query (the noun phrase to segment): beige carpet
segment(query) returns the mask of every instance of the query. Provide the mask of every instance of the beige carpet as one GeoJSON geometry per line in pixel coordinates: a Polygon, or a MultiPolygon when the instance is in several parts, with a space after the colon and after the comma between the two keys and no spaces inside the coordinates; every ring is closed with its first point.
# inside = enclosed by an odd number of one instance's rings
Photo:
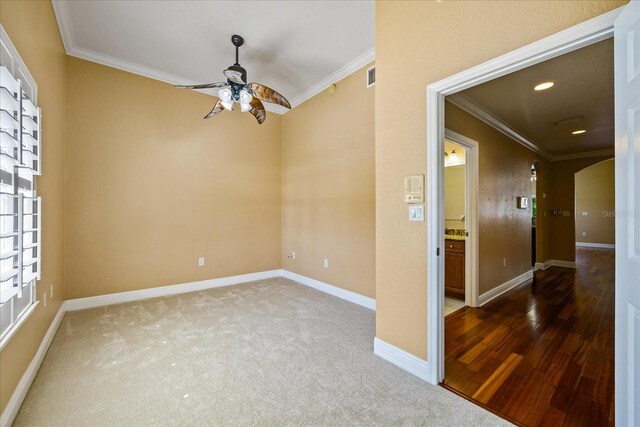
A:
{"type": "Polygon", "coordinates": [[[441,388],[429,385],[373,355],[374,312],[284,279],[272,280],[176,296],[67,313],[15,421],[15,426],[266,425],[448,425],[452,426],[507,425],[501,419],[441,388]]]}

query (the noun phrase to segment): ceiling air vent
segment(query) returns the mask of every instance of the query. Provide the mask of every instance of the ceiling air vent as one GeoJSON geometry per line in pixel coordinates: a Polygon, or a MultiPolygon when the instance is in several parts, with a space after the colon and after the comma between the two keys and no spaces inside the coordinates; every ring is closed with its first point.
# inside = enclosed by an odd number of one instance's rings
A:
{"type": "Polygon", "coordinates": [[[375,66],[372,67],[367,69],[367,89],[375,84],[375,66]]]}

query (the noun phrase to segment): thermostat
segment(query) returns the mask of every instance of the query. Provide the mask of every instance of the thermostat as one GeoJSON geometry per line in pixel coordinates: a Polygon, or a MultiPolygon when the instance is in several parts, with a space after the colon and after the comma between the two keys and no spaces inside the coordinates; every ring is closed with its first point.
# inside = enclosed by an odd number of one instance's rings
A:
{"type": "Polygon", "coordinates": [[[413,204],[418,203],[424,203],[424,175],[414,175],[405,177],[404,181],[405,189],[405,203],[409,203],[413,204]]]}

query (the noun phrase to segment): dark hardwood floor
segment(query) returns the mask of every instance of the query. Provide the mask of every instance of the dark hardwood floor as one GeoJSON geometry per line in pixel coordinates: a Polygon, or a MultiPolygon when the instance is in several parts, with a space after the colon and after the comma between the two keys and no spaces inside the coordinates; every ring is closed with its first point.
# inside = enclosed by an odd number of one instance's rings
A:
{"type": "Polygon", "coordinates": [[[577,249],[577,269],[554,267],[535,273],[534,279],[501,296],[480,308],[463,308],[445,318],[445,386],[474,401],[495,413],[513,422],[528,426],[600,426],[613,425],[614,415],[613,397],[614,389],[614,250],[577,249]]]}

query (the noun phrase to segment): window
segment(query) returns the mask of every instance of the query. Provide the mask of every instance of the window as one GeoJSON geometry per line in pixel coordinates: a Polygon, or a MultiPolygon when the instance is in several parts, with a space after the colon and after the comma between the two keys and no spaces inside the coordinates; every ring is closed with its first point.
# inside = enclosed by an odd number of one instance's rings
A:
{"type": "Polygon", "coordinates": [[[0,349],[36,306],[36,282],[40,278],[41,256],[41,199],[37,197],[35,177],[41,173],[41,111],[36,105],[37,86],[1,25],[0,28],[0,349]]]}

